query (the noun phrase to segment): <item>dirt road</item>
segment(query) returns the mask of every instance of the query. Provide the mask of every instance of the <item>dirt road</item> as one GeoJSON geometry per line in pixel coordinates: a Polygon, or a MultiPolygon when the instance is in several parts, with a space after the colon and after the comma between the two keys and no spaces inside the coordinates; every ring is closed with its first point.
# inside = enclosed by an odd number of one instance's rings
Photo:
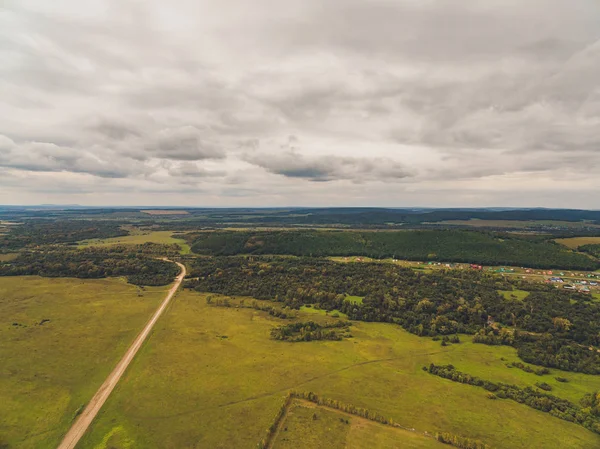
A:
{"type": "Polygon", "coordinates": [[[127,351],[124,356],[101,386],[67,433],[63,440],[58,447],[58,449],[73,449],[90,425],[122,376],[148,335],[179,287],[186,273],[185,265],[177,263],[181,271],[163,302],[127,351]]]}

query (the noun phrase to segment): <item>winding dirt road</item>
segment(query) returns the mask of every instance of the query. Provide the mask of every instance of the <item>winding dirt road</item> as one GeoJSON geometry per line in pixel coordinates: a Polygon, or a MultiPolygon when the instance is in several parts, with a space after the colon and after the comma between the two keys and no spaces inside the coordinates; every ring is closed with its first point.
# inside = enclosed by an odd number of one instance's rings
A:
{"type": "Polygon", "coordinates": [[[126,352],[124,356],[104,382],[72,426],[57,449],[73,449],[86,431],[98,413],[142,345],[148,336],[153,327],[167,306],[177,290],[186,274],[185,266],[182,263],[174,262],[180,267],[181,271],[163,302],[126,352]]]}

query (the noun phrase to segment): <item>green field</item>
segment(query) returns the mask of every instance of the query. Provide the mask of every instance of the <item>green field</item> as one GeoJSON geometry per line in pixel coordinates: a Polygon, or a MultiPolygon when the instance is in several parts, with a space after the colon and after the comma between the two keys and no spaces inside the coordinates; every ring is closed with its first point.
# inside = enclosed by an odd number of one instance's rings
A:
{"type": "Polygon", "coordinates": [[[384,425],[358,417],[322,407],[317,406],[308,401],[293,401],[281,426],[281,430],[274,440],[273,449],[362,449],[373,448],[432,449],[442,449],[448,446],[419,434],[402,429],[384,425]]]}
{"type": "Polygon", "coordinates": [[[498,291],[498,293],[502,295],[505,299],[516,301],[514,300],[523,301],[528,295],[529,297],[530,292],[521,290],[515,290],[511,291],[498,291]]]}
{"type": "Polygon", "coordinates": [[[190,247],[184,239],[177,238],[173,238],[173,231],[155,231],[151,232],[137,231],[133,231],[131,235],[120,237],[101,239],[96,239],[86,240],[79,242],[79,247],[83,248],[91,246],[98,246],[103,247],[117,245],[152,243],[163,244],[178,244],[182,248],[181,253],[183,255],[190,253],[190,247]]]}
{"type": "MultiPolygon", "coordinates": [[[[270,329],[285,322],[260,311],[238,308],[212,307],[206,304],[205,295],[187,291],[181,293],[165,315],[80,444],[83,449],[134,448],[255,448],[272,422],[287,391],[312,391],[322,396],[374,411],[418,432],[448,432],[481,440],[495,448],[600,448],[600,436],[581,427],[509,400],[489,401],[484,389],[455,383],[423,372],[421,367],[432,362],[439,364],[452,363],[461,371],[492,380],[531,386],[542,379],[554,387],[552,394],[577,402],[585,393],[600,389],[600,377],[556,371],[542,378],[505,365],[518,359],[513,348],[471,344],[467,336],[462,336],[463,343],[443,347],[437,342],[410,334],[393,324],[353,322],[351,330],[354,337],[346,340],[291,343],[268,339],[270,329]],[[569,383],[556,382],[554,376],[568,377],[569,383]]],[[[367,433],[363,438],[369,449],[389,448],[389,437],[369,438],[367,433]]],[[[300,312],[300,318],[331,320],[325,316],[300,312]]]]}
{"type": "Polygon", "coordinates": [[[0,447],[25,449],[30,448],[51,448],[56,446],[68,428],[77,410],[90,399],[164,297],[166,287],[145,289],[142,296],[138,296],[138,288],[118,279],[93,280],[42,278],[32,277],[0,277],[0,443],[0,447]]]}
{"type": "Polygon", "coordinates": [[[9,253],[5,254],[0,254],[0,262],[3,262],[12,260],[17,257],[17,254],[15,253],[9,253]]]}
{"type": "Polygon", "coordinates": [[[357,304],[362,304],[363,302],[364,297],[347,295],[345,299],[345,301],[351,302],[357,304]]]}
{"type": "Polygon", "coordinates": [[[328,317],[326,316],[332,317],[347,318],[347,315],[343,313],[338,310],[327,311],[324,309],[318,309],[314,307],[301,306],[300,311],[306,316],[310,316],[314,321],[314,316],[312,315],[317,315],[323,317],[328,317]]]}
{"type": "Polygon", "coordinates": [[[562,228],[600,227],[600,226],[587,222],[557,221],[559,220],[539,220],[535,221],[531,220],[496,220],[474,219],[470,219],[468,220],[451,220],[433,223],[439,225],[469,226],[476,227],[509,228],[520,228],[524,229],[531,228],[542,228],[546,227],[555,228],[559,227],[562,228]]]}
{"type": "Polygon", "coordinates": [[[600,244],[600,237],[575,237],[571,238],[557,239],[555,241],[567,247],[572,249],[576,249],[580,246],[591,244],[600,244]]]}

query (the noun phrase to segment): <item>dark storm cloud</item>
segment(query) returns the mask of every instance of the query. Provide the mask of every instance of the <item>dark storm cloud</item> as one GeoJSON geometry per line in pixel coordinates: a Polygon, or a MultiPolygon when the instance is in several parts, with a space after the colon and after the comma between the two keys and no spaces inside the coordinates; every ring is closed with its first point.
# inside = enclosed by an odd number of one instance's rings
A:
{"type": "Polygon", "coordinates": [[[248,156],[245,161],[263,168],[269,172],[291,178],[300,178],[320,182],[342,180],[351,180],[355,182],[397,180],[405,178],[410,175],[405,168],[392,160],[375,158],[372,159],[330,156],[307,157],[292,151],[277,155],[269,154],[261,154],[248,156]]]}

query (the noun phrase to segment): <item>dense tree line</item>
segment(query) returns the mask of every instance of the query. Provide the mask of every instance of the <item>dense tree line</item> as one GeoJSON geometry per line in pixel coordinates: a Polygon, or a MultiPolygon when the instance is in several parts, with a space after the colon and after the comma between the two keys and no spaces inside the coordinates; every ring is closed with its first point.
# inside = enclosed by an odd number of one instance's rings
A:
{"type": "Polygon", "coordinates": [[[578,250],[581,251],[585,252],[597,258],[600,258],[600,244],[589,244],[578,247],[578,250]]]}
{"type": "Polygon", "coordinates": [[[501,234],[459,230],[379,231],[294,231],[218,231],[198,233],[192,247],[194,253],[210,255],[269,254],[321,257],[330,256],[366,256],[376,258],[384,258],[393,257],[403,259],[474,263],[489,265],[508,265],[586,270],[592,270],[600,266],[599,262],[585,255],[571,251],[556,243],[551,241],[505,233],[501,234]]]}
{"type": "Polygon", "coordinates": [[[313,321],[297,322],[276,327],[271,330],[270,335],[272,339],[291,342],[305,342],[319,340],[326,340],[339,341],[348,336],[350,323],[346,321],[340,321],[323,324],[320,324],[313,321]]]}
{"type": "Polygon", "coordinates": [[[438,433],[436,436],[437,441],[463,449],[489,449],[489,446],[479,441],[446,432],[442,433],[438,433]]]}
{"type": "Polygon", "coordinates": [[[258,445],[258,449],[267,449],[271,447],[272,441],[283,418],[284,418],[286,411],[289,407],[293,398],[291,391],[286,396],[275,417],[275,418],[267,430],[267,435],[260,441],[258,445]]]}
{"type": "Polygon", "coordinates": [[[600,373],[600,356],[594,348],[600,346],[600,306],[584,294],[559,290],[552,286],[513,280],[474,270],[436,270],[430,273],[416,271],[391,264],[373,263],[338,263],[323,259],[266,256],[197,258],[191,264],[189,278],[183,286],[199,291],[277,301],[293,309],[309,304],[330,311],[337,310],[348,315],[349,319],[397,323],[412,333],[422,336],[449,335],[459,333],[471,333],[477,343],[510,345],[517,348],[519,356],[526,362],[538,365],[588,373],[600,373]],[[510,290],[514,288],[527,290],[531,292],[523,301],[506,301],[497,290],[510,290]],[[361,305],[346,300],[346,295],[364,297],[361,305]]]}
{"type": "Polygon", "coordinates": [[[261,304],[254,300],[249,303],[243,299],[237,302],[232,302],[228,297],[222,298],[214,298],[209,295],[206,299],[207,304],[212,306],[229,308],[233,307],[238,308],[248,308],[265,312],[272,316],[282,319],[287,319],[296,318],[297,313],[286,307],[286,311],[270,305],[261,304]]]}
{"type": "Polygon", "coordinates": [[[130,284],[154,286],[170,284],[179,272],[179,268],[174,263],[161,260],[141,254],[133,253],[112,253],[108,249],[90,248],[82,250],[58,250],[27,252],[21,253],[14,259],[8,262],[0,262],[0,276],[37,275],[47,277],[102,278],[112,276],[126,276],[130,284]]]}
{"type": "Polygon", "coordinates": [[[558,418],[579,424],[596,433],[600,434],[600,410],[598,406],[599,393],[587,395],[582,402],[583,407],[561,398],[538,391],[530,387],[523,388],[513,385],[488,381],[459,371],[452,365],[436,365],[432,363],[427,367],[423,367],[424,370],[434,375],[457,382],[481,387],[492,393],[489,398],[510,399],[541,411],[549,413],[558,418]]]}
{"type": "Polygon", "coordinates": [[[513,362],[508,365],[508,366],[512,368],[513,367],[520,369],[525,372],[529,373],[533,373],[539,376],[550,374],[550,370],[547,368],[542,368],[532,367],[519,362],[513,362]]]}
{"type": "Polygon", "coordinates": [[[13,250],[32,246],[63,243],[71,243],[87,239],[116,237],[128,235],[127,231],[123,230],[119,224],[111,221],[89,220],[29,220],[17,225],[12,225],[8,234],[0,235],[0,250],[13,250]]]}
{"type": "Polygon", "coordinates": [[[308,208],[272,210],[258,209],[245,209],[189,210],[195,218],[203,217],[205,222],[237,223],[244,222],[267,225],[326,225],[371,226],[416,225],[426,223],[434,223],[450,220],[468,220],[472,219],[491,220],[536,221],[558,221],[581,222],[584,227],[584,221],[600,223],[600,211],[549,209],[525,209],[496,211],[484,209],[474,210],[447,209],[429,210],[392,209],[384,208],[353,208],[308,208]]]}
{"type": "Polygon", "coordinates": [[[143,256],[148,255],[171,257],[178,256],[180,255],[181,247],[177,244],[162,244],[150,242],[146,242],[141,244],[124,244],[105,246],[91,246],[81,249],[88,254],[110,254],[139,255],[143,256]]]}

